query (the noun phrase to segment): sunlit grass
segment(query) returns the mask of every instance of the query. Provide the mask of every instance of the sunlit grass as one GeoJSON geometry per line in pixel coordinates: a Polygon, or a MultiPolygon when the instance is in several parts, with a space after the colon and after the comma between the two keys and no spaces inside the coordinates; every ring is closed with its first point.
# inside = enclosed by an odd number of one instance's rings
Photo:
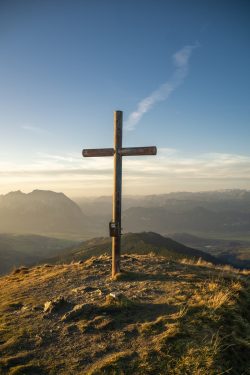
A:
{"type": "Polygon", "coordinates": [[[149,374],[166,375],[197,375],[227,374],[237,375],[244,372],[249,362],[250,335],[249,314],[250,299],[248,277],[242,272],[209,265],[199,262],[168,263],[167,259],[144,255],[131,258],[127,257],[127,269],[114,280],[110,278],[110,273],[106,268],[110,258],[106,256],[91,259],[81,264],[75,263],[64,265],[50,266],[46,265],[18,271],[0,279],[0,374],[21,374],[66,375],[70,374],[145,375],[149,374]],[[62,294],[71,307],[80,306],[79,314],[72,314],[70,320],[63,319],[65,312],[55,312],[49,315],[44,312],[44,303],[62,294]]]}

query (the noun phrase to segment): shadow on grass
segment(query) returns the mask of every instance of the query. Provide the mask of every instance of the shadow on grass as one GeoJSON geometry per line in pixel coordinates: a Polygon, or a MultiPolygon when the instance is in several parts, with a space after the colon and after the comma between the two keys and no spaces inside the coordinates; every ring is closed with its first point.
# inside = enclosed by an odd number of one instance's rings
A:
{"type": "MultiPolygon", "coordinates": [[[[88,316],[89,322],[86,327],[85,333],[91,333],[97,329],[98,331],[103,330],[107,331],[110,330],[122,330],[128,326],[131,325],[137,326],[137,324],[141,324],[147,322],[152,322],[161,316],[165,316],[174,313],[178,311],[178,307],[169,305],[164,303],[159,304],[147,303],[139,303],[133,302],[127,306],[121,306],[113,304],[103,306],[97,310],[94,311],[88,316]],[[99,313],[108,324],[103,324],[101,329],[100,325],[95,326],[95,318],[99,313]]],[[[136,329],[132,332],[132,336],[137,334],[136,329]]]]}
{"type": "MultiPolygon", "coordinates": [[[[113,279],[115,281],[122,281],[126,282],[133,281],[170,281],[175,280],[188,282],[186,281],[194,282],[194,278],[192,274],[192,278],[188,279],[185,275],[187,275],[185,271],[178,270],[178,276],[170,274],[166,273],[156,273],[158,274],[148,273],[134,272],[122,270],[122,272],[116,275],[113,279]]],[[[201,280],[201,277],[197,278],[201,280]]]]}
{"type": "Polygon", "coordinates": [[[150,280],[155,281],[166,281],[170,279],[170,277],[166,274],[159,274],[145,273],[126,271],[125,270],[120,273],[116,275],[113,279],[116,281],[146,281],[150,280]]]}

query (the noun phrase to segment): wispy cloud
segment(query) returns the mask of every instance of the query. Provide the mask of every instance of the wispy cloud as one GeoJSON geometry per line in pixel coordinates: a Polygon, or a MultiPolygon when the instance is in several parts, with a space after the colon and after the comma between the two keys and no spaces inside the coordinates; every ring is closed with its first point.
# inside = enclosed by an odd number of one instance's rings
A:
{"type": "MultiPolygon", "coordinates": [[[[160,149],[156,157],[144,157],[124,158],[123,167],[123,178],[124,194],[151,194],[164,193],[172,191],[195,191],[234,188],[250,189],[250,155],[245,155],[225,153],[214,153],[188,154],[174,149],[164,148],[160,149]]],[[[18,162],[14,163],[8,160],[0,160],[0,172],[1,182],[0,193],[6,193],[11,190],[20,190],[29,191],[37,188],[49,190],[61,191],[71,195],[108,195],[112,193],[113,175],[113,158],[89,158],[83,159],[81,155],[72,153],[62,154],[53,154],[39,153],[28,163],[18,162]]]]}
{"type": "Polygon", "coordinates": [[[28,125],[22,125],[21,128],[27,131],[32,132],[36,134],[40,134],[38,135],[45,134],[51,134],[48,131],[42,128],[34,126],[28,125]]]}
{"type": "Polygon", "coordinates": [[[166,100],[170,95],[177,87],[181,85],[188,73],[188,68],[189,60],[191,56],[193,50],[200,45],[197,43],[193,45],[185,45],[182,49],[178,51],[172,56],[174,65],[176,69],[173,74],[168,81],[164,83],[158,88],[145,98],[138,103],[136,110],[129,115],[128,119],[125,123],[125,129],[129,130],[133,130],[144,114],[148,112],[157,102],[166,100]]]}
{"type": "MultiPolygon", "coordinates": [[[[183,179],[209,178],[213,180],[225,178],[226,179],[235,178],[246,179],[250,179],[250,155],[246,155],[219,153],[204,153],[191,156],[174,149],[163,148],[158,150],[158,155],[154,158],[149,157],[141,158],[137,157],[133,158],[124,158],[124,178],[134,175],[143,178],[156,177],[163,181],[170,177],[174,179],[177,177],[183,179]]],[[[0,163],[0,175],[3,176],[41,176],[46,177],[46,175],[53,176],[57,179],[60,174],[64,179],[66,175],[70,182],[73,175],[82,176],[83,181],[88,177],[97,176],[109,176],[112,181],[113,171],[113,165],[112,158],[90,158],[84,159],[80,156],[73,154],[53,155],[38,153],[31,163],[25,165],[15,164],[1,160],[0,163]]]]}

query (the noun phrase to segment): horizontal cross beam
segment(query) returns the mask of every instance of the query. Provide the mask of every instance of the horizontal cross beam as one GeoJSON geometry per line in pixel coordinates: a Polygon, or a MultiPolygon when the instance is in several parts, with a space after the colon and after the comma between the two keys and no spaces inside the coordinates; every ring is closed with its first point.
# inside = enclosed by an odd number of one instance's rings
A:
{"type": "Polygon", "coordinates": [[[82,152],[83,157],[98,157],[109,156],[113,156],[115,152],[113,148],[104,148],[102,149],[84,149],[82,152]]]}
{"type": "MultiPolygon", "coordinates": [[[[120,156],[128,156],[147,155],[156,155],[157,153],[157,148],[154,146],[150,146],[148,147],[137,147],[123,148],[118,151],[120,156]]],[[[81,154],[85,157],[95,157],[112,156],[115,154],[115,150],[112,148],[105,148],[101,149],[84,149],[81,154]]]]}
{"type": "Polygon", "coordinates": [[[156,155],[157,151],[157,148],[154,146],[151,146],[147,147],[137,147],[123,148],[120,150],[120,154],[123,156],[129,156],[146,155],[156,155]]]}

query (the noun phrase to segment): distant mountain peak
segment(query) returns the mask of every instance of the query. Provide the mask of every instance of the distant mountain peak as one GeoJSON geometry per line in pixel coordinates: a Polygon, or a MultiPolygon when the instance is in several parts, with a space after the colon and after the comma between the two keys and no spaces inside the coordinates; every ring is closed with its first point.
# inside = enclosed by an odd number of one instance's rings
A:
{"type": "Polygon", "coordinates": [[[78,205],[64,194],[48,190],[40,190],[36,189],[29,193],[23,193],[20,191],[10,193],[1,197],[0,202],[0,232],[15,233],[34,233],[38,234],[51,233],[81,233],[86,226],[86,220],[85,216],[78,205]]]}
{"type": "Polygon", "coordinates": [[[36,189],[34,190],[30,193],[27,194],[36,195],[42,195],[40,194],[44,195],[48,194],[65,196],[65,197],[67,196],[63,193],[61,192],[57,192],[50,190],[46,190],[36,189]]]}
{"type": "Polygon", "coordinates": [[[8,194],[3,194],[0,196],[4,197],[21,196],[37,196],[44,195],[63,196],[67,198],[68,198],[65,194],[61,192],[56,192],[51,190],[47,190],[35,189],[31,192],[27,193],[25,193],[20,190],[13,191],[6,193],[8,194]]]}
{"type": "Polygon", "coordinates": [[[7,196],[5,197],[10,196],[25,195],[25,193],[24,193],[20,190],[16,190],[18,191],[12,191],[2,196],[7,196]]]}

